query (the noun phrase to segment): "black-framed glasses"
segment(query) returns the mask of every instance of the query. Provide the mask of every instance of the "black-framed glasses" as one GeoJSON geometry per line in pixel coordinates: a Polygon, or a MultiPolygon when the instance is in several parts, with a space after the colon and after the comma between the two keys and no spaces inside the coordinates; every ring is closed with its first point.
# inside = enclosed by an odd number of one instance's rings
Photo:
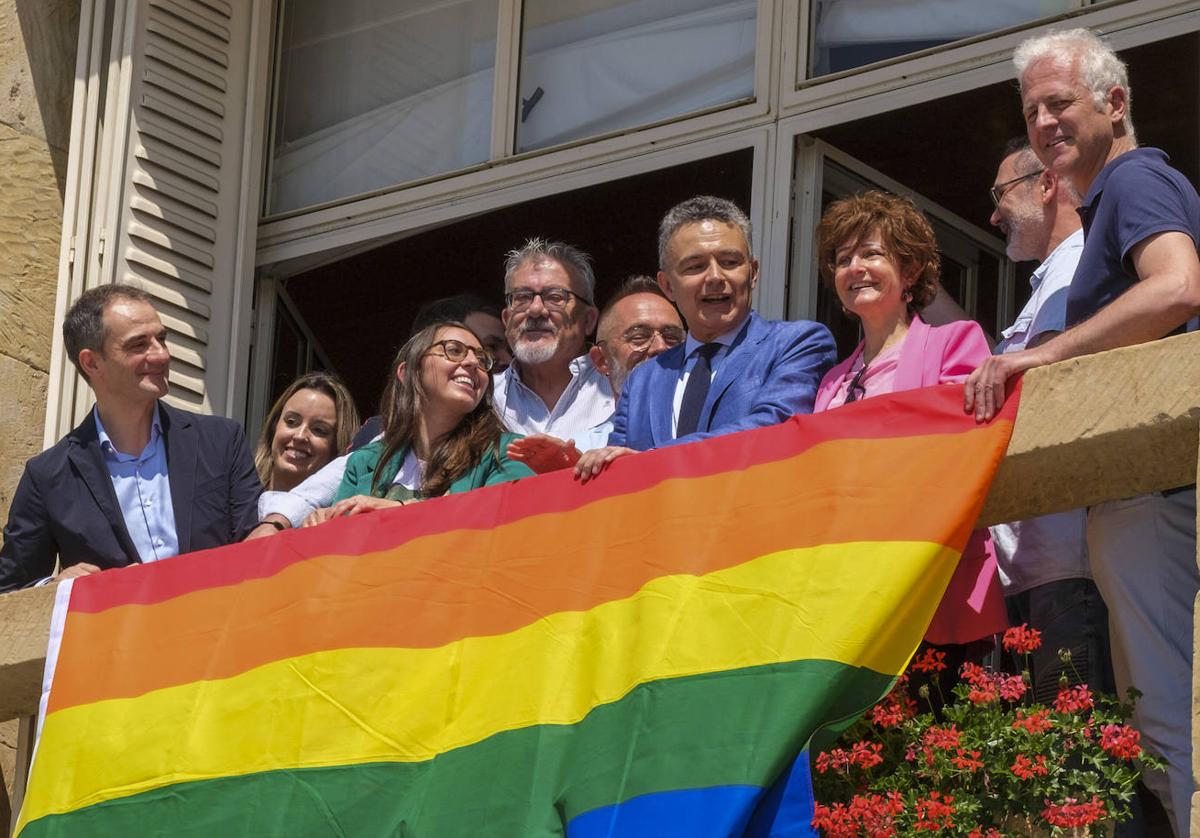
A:
{"type": "Polygon", "coordinates": [[[648,349],[653,341],[655,335],[659,336],[668,348],[678,345],[685,339],[686,333],[681,327],[669,325],[658,328],[654,328],[646,326],[635,326],[626,330],[619,338],[623,342],[631,346],[636,350],[641,351],[648,349]]]}
{"type": "Polygon", "coordinates": [[[514,312],[521,312],[527,310],[533,302],[534,298],[540,297],[545,308],[556,311],[561,311],[565,309],[572,298],[576,298],[589,306],[595,305],[592,301],[565,288],[557,287],[552,287],[537,291],[530,289],[519,289],[505,294],[505,302],[508,309],[514,312]]]}
{"type": "Polygon", "coordinates": [[[441,348],[441,354],[453,363],[462,363],[471,354],[475,355],[478,365],[486,372],[491,370],[495,362],[493,357],[480,347],[470,346],[460,341],[453,339],[442,339],[431,344],[430,351],[437,347],[441,348]]]}
{"type": "Polygon", "coordinates": [[[995,207],[998,207],[1005,194],[1018,183],[1040,176],[1045,170],[1043,167],[1036,170],[993,186],[989,190],[990,197],[995,207]]]}

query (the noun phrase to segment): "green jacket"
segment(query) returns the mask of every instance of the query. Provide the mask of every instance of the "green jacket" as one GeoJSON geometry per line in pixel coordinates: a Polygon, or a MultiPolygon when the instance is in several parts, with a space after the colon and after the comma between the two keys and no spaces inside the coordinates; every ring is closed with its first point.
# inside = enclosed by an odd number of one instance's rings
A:
{"type": "MultiPolygon", "coordinates": [[[[403,462],[408,450],[401,450],[384,466],[380,492],[372,492],[372,486],[380,459],[385,449],[384,441],[380,440],[362,447],[349,456],[343,478],[333,502],[357,495],[373,495],[381,498],[393,481],[403,462]]],[[[501,437],[498,463],[490,450],[478,465],[453,482],[448,489],[447,494],[466,492],[478,488],[517,480],[534,474],[525,464],[509,460],[506,452],[509,443],[523,437],[512,433],[503,433],[501,437]]]]}

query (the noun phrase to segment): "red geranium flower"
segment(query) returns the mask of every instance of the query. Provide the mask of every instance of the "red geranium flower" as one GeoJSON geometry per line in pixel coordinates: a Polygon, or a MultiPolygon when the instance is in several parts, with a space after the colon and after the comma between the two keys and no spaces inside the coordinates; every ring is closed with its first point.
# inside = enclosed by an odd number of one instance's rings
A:
{"type": "Polygon", "coordinates": [[[1091,710],[1094,704],[1088,685],[1082,684],[1074,687],[1065,688],[1059,691],[1054,703],[1054,708],[1057,712],[1064,713],[1081,712],[1091,710]]]}
{"type": "Polygon", "coordinates": [[[998,676],[996,680],[996,687],[1001,697],[1009,701],[1019,701],[1023,696],[1027,690],[1027,686],[1022,675],[1014,675],[1005,677],[998,676]]]}
{"type": "Polygon", "coordinates": [[[1141,755],[1142,749],[1139,744],[1140,732],[1127,725],[1119,725],[1110,724],[1101,726],[1101,747],[1111,755],[1118,758],[1130,760],[1135,759],[1141,755]]]}
{"type": "Polygon", "coordinates": [[[944,671],[948,667],[945,663],[946,653],[929,647],[922,656],[911,663],[910,668],[915,671],[932,673],[944,671]]]}
{"type": "Polygon", "coordinates": [[[954,827],[952,817],[954,813],[953,796],[949,795],[942,795],[936,791],[932,791],[927,799],[917,801],[916,806],[917,819],[912,826],[917,831],[928,831],[935,832],[954,827]]]}
{"type": "Polygon", "coordinates": [[[864,741],[859,741],[852,746],[850,761],[864,769],[868,769],[883,762],[883,758],[880,754],[883,747],[881,743],[871,743],[864,741]]]}
{"type": "Polygon", "coordinates": [[[973,772],[982,768],[985,763],[977,758],[982,754],[976,750],[965,751],[959,748],[955,757],[951,758],[951,762],[955,767],[973,772]]]}
{"type": "Polygon", "coordinates": [[[924,735],[923,740],[927,746],[949,750],[959,747],[960,734],[956,725],[952,724],[948,727],[931,726],[924,735]]]}
{"type": "Polygon", "coordinates": [[[1072,798],[1067,798],[1063,804],[1059,805],[1052,804],[1047,800],[1042,816],[1051,826],[1066,827],[1086,826],[1104,818],[1107,814],[1105,804],[1094,794],[1090,801],[1078,803],[1072,798]]]}
{"type": "Polygon", "coordinates": [[[1025,754],[1018,754],[1010,769],[1014,775],[1023,780],[1027,780],[1034,776],[1046,776],[1048,773],[1048,769],[1045,764],[1047,759],[1042,755],[1037,755],[1035,760],[1030,760],[1025,754]]]}
{"type": "Polygon", "coordinates": [[[1050,730],[1053,724],[1049,716],[1049,711],[1042,709],[1027,713],[1024,709],[1018,709],[1017,718],[1012,724],[1013,729],[1024,729],[1031,733],[1040,733],[1050,730]]]}
{"type": "Polygon", "coordinates": [[[1025,624],[1020,626],[1012,627],[1005,631],[1003,638],[1003,645],[1005,649],[1019,654],[1028,654],[1041,646],[1040,631],[1029,627],[1025,624]]]}

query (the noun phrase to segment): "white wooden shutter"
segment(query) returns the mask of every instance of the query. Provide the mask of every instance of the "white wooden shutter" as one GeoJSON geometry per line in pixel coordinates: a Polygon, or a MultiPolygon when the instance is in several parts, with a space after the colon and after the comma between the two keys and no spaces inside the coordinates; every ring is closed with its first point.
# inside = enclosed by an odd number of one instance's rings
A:
{"type": "MultiPolygon", "coordinates": [[[[246,339],[254,221],[257,217],[259,152],[247,141],[262,100],[248,76],[266,64],[253,55],[252,38],[262,38],[263,0],[108,0],[110,14],[101,14],[106,0],[84,0],[74,116],[82,122],[72,137],[57,322],[81,290],[110,282],[129,282],[149,291],[168,330],[172,361],[168,402],[193,410],[229,414],[241,412],[230,386],[230,364],[246,339]]],[[[85,384],[74,377],[56,336],[53,381],[46,437],[56,438],[82,415],[90,401],[85,384]]]]}

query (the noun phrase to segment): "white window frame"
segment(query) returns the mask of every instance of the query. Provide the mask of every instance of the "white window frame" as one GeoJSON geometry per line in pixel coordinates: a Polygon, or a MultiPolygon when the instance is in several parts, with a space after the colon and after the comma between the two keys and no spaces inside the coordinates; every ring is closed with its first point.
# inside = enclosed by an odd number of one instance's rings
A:
{"type": "Polygon", "coordinates": [[[783,0],[783,65],[779,112],[782,119],[800,113],[812,113],[824,127],[886,110],[907,106],[1013,78],[1011,67],[1011,51],[1024,39],[1052,28],[1087,27],[1107,36],[1117,50],[1181,34],[1197,27],[1190,19],[1197,13],[1196,0],[1115,0],[1074,10],[994,33],[985,34],[929,50],[821,78],[808,80],[802,78],[807,61],[809,0],[783,0]]]}
{"type": "MultiPolygon", "coordinates": [[[[518,154],[515,150],[523,0],[499,0],[490,157],[488,161],[369,192],[283,213],[269,214],[264,201],[260,238],[286,239],[354,217],[405,211],[418,195],[453,195],[476,184],[495,187],[515,177],[534,177],[551,174],[584,161],[611,159],[612,155],[654,146],[682,134],[702,134],[712,127],[746,124],[769,117],[775,93],[778,38],[773,24],[779,0],[757,0],[755,52],[754,94],[750,97],[630,129],[620,129],[518,154]]],[[[277,59],[281,46],[277,38],[272,50],[277,59]]],[[[273,149],[265,149],[268,163],[273,149]]]]}

